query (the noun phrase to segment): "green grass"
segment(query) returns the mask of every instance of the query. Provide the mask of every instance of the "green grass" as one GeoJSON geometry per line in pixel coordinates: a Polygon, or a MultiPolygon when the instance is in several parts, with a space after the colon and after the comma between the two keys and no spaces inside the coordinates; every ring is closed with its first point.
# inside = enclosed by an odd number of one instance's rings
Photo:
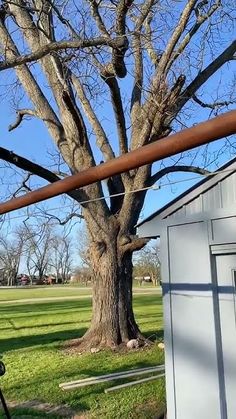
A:
{"type": "Polygon", "coordinates": [[[36,287],[26,287],[28,288],[21,287],[10,289],[0,288],[0,301],[37,298],[49,298],[71,296],[78,296],[91,294],[91,289],[83,288],[85,289],[78,289],[74,288],[70,289],[69,287],[45,286],[40,286],[36,287]]]}
{"type": "MultiPolygon", "coordinates": [[[[42,286],[34,287],[36,286],[31,287],[7,288],[0,288],[0,302],[2,301],[38,298],[71,297],[79,297],[89,295],[91,295],[91,288],[82,287],[81,289],[77,287],[61,286],[42,286]]],[[[141,293],[145,292],[144,286],[139,289],[139,287],[135,288],[135,293],[141,293]]],[[[151,287],[153,288],[147,287],[147,292],[153,292],[153,293],[157,292],[157,288],[151,287]]]]}
{"type": "MultiPolygon", "coordinates": [[[[75,301],[36,302],[28,304],[15,303],[10,305],[0,304],[0,351],[7,368],[7,374],[0,379],[0,383],[8,400],[15,400],[19,401],[34,400],[51,403],[56,405],[67,404],[77,412],[85,413],[89,418],[155,418],[158,409],[164,402],[165,392],[163,379],[132,387],[105,395],[103,389],[113,385],[113,382],[80,389],[68,392],[64,392],[58,388],[59,383],[73,380],[93,375],[97,375],[134,368],[154,365],[163,363],[163,353],[158,349],[156,344],[149,349],[125,353],[116,353],[109,351],[103,351],[96,354],[67,355],[61,350],[65,340],[82,336],[88,327],[91,315],[91,298],[86,298],[75,301]]],[[[134,308],[137,320],[142,331],[148,336],[156,334],[157,339],[162,337],[162,310],[161,297],[156,295],[134,296],[134,308]]],[[[35,292],[31,289],[31,296],[35,292]]],[[[21,417],[19,413],[14,417],[21,417]]]]}

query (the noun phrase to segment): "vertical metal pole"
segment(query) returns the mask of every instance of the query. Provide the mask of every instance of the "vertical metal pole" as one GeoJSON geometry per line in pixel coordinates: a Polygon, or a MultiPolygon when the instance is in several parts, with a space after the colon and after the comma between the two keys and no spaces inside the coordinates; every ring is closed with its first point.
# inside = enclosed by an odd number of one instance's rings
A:
{"type": "Polygon", "coordinates": [[[11,419],[11,418],[6,402],[1,389],[0,390],[0,398],[3,408],[5,415],[7,419],[11,419]]]}

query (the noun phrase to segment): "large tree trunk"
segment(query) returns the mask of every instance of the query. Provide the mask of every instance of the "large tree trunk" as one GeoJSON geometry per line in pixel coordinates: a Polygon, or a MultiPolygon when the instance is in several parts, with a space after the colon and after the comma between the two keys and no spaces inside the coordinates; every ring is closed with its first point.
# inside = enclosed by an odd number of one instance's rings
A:
{"type": "Polygon", "coordinates": [[[100,347],[114,347],[131,339],[136,338],[143,338],[135,321],[132,305],[132,254],[128,253],[121,257],[119,248],[117,248],[117,241],[112,239],[108,245],[101,244],[101,248],[93,251],[92,262],[94,271],[93,290],[93,308],[91,325],[82,339],[81,344],[83,348],[100,347]],[[99,258],[99,251],[101,255],[99,258]]]}
{"type": "Polygon", "coordinates": [[[132,296],[132,274],[133,270],[132,259],[132,253],[130,252],[125,254],[121,263],[119,273],[119,324],[121,339],[122,342],[126,342],[131,339],[136,338],[143,338],[134,317],[133,309],[132,296]]]}

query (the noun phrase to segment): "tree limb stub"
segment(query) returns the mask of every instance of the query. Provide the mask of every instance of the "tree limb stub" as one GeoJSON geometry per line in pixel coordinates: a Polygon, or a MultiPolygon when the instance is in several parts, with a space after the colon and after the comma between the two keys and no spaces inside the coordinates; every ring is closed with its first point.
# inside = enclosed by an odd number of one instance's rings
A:
{"type": "Polygon", "coordinates": [[[25,115],[33,116],[37,116],[36,112],[34,110],[28,109],[23,109],[18,111],[17,112],[17,116],[16,120],[13,124],[9,125],[8,130],[9,132],[15,129],[19,126],[23,119],[25,115]]]}
{"type": "Polygon", "coordinates": [[[150,239],[144,238],[135,238],[137,239],[133,239],[130,243],[128,243],[123,246],[122,245],[122,250],[124,253],[128,252],[132,252],[140,250],[150,241],[150,239]]]}

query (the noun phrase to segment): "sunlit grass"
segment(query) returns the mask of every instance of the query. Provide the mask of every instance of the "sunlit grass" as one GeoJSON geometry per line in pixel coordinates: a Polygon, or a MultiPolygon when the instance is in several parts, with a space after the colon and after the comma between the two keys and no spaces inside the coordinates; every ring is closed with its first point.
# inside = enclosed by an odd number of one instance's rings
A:
{"type": "MultiPolygon", "coordinates": [[[[75,338],[83,335],[89,324],[91,313],[91,298],[85,298],[75,301],[57,301],[40,303],[0,305],[0,350],[7,368],[7,374],[1,378],[1,384],[8,399],[17,401],[36,400],[43,402],[48,402],[56,405],[67,404],[77,412],[84,413],[93,418],[138,418],[155,417],[158,407],[163,404],[165,396],[164,383],[163,379],[133,387],[109,394],[104,394],[104,388],[112,386],[112,382],[65,392],[59,389],[59,383],[73,380],[93,375],[97,375],[145,366],[151,366],[163,363],[163,354],[155,344],[149,349],[126,353],[103,351],[96,354],[67,355],[61,350],[65,340],[75,338]]],[[[156,295],[134,296],[134,306],[136,317],[141,329],[147,337],[154,334],[158,340],[162,335],[162,310],[161,297],[156,295]]]]}
{"type": "MultiPolygon", "coordinates": [[[[65,285],[66,286],[57,286],[53,286],[23,287],[12,288],[14,289],[9,288],[5,289],[0,287],[0,301],[10,301],[23,299],[44,298],[57,298],[72,297],[79,298],[87,295],[91,295],[91,287],[77,287],[65,285]]],[[[141,293],[150,292],[157,293],[159,289],[150,285],[146,286],[147,285],[141,287],[137,286],[134,291],[136,295],[136,293],[141,293]]]]}

